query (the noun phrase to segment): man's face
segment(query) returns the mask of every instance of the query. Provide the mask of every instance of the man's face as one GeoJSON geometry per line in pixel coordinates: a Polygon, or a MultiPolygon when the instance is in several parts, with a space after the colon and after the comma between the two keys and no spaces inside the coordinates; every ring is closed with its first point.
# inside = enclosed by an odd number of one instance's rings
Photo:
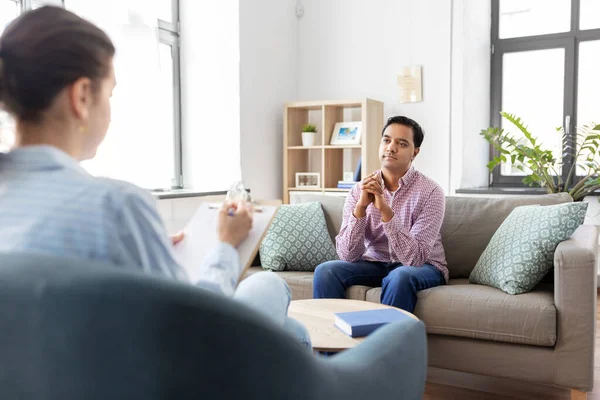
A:
{"type": "Polygon", "coordinates": [[[394,171],[406,171],[410,166],[412,161],[419,152],[420,148],[415,148],[413,131],[411,127],[399,124],[390,124],[385,130],[380,145],[379,154],[383,168],[394,171]]]}

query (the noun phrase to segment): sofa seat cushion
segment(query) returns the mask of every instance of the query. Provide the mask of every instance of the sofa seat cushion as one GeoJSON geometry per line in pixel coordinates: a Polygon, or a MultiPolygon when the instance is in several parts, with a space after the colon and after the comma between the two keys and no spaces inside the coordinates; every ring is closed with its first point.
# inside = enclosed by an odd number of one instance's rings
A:
{"type": "MultiPolygon", "coordinates": [[[[313,299],[313,279],[314,273],[309,271],[282,271],[280,272],[273,272],[285,280],[289,287],[292,295],[292,300],[313,299]]],[[[246,277],[256,273],[264,271],[261,267],[253,267],[249,268],[246,277]]]]}
{"type": "MultiPolygon", "coordinates": [[[[418,300],[414,314],[426,324],[428,333],[513,343],[553,347],[557,339],[556,325],[557,313],[554,303],[554,293],[551,285],[540,285],[531,292],[519,295],[509,295],[498,289],[482,285],[470,284],[467,279],[450,279],[449,284],[425,290],[418,293],[418,300]]],[[[380,302],[381,288],[373,288],[366,292],[366,301],[380,302]]]]}

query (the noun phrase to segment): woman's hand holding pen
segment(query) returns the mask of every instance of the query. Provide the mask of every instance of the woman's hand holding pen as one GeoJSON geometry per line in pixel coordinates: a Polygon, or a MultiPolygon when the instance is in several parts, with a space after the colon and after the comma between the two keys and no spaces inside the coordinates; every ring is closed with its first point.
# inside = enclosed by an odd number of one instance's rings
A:
{"type": "Polygon", "coordinates": [[[176,234],[172,236],[171,237],[172,244],[175,246],[183,240],[185,235],[183,231],[181,231],[176,234]]]}
{"type": "MultiPolygon", "coordinates": [[[[247,236],[252,226],[252,218],[254,210],[251,205],[243,201],[238,202],[226,202],[221,205],[219,212],[219,217],[218,236],[220,241],[230,244],[236,248],[247,236]]],[[[181,231],[170,237],[172,244],[175,246],[182,242],[185,237],[185,233],[181,231]]]]}
{"type": "Polygon", "coordinates": [[[231,244],[234,247],[238,247],[241,242],[247,237],[252,227],[252,211],[249,205],[244,201],[240,201],[238,202],[224,202],[219,212],[219,217],[218,236],[220,241],[231,244]]]}

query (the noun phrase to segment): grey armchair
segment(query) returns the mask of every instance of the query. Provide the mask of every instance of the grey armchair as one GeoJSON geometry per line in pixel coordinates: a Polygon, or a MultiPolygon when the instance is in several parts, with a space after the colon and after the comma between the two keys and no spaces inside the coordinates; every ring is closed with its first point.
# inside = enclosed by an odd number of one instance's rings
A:
{"type": "Polygon", "coordinates": [[[282,330],[249,308],[220,296],[191,286],[87,261],[26,254],[0,254],[0,399],[145,399],[341,399],[346,400],[376,398],[418,399],[423,395],[426,373],[426,341],[424,325],[418,321],[407,321],[382,327],[356,348],[332,357],[315,357],[282,330]]]}

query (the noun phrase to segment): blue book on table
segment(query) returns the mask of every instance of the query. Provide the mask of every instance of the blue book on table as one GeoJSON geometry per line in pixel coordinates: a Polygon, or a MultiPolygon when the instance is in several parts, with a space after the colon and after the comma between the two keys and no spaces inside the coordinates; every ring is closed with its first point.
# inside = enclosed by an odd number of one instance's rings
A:
{"type": "Polygon", "coordinates": [[[335,313],[335,326],[345,333],[352,337],[359,337],[366,336],[378,328],[388,323],[412,318],[401,311],[391,308],[378,309],[361,311],[339,313],[335,313]]]}

